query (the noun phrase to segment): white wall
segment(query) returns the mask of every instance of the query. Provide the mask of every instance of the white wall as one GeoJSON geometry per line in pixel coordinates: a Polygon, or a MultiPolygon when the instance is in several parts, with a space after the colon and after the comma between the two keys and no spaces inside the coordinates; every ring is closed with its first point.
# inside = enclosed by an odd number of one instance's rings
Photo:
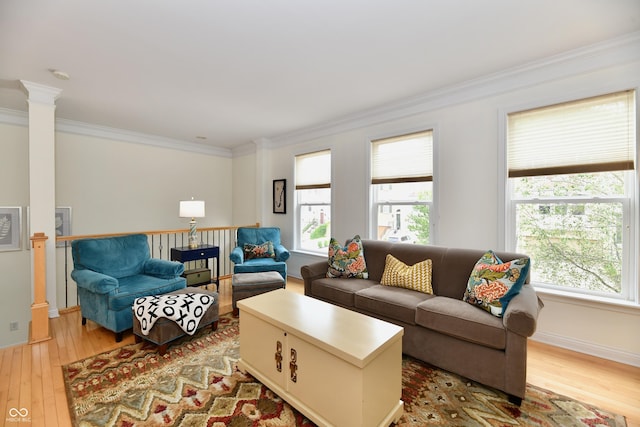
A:
{"type": "MultiPolygon", "coordinates": [[[[187,229],[189,219],[177,217],[179,201],[193,197],[206,201],[206,218],[197,219],[199,227],[232,225],[232,158],[127,142],[109,138],[83,135],[57,131],[56,136],[56,206],[68,206],[72,208],[72,235],[141,231],[187,229]]],[[[27,341],[28,327],[31,315],[30,258],[26,240],[21,251],[0,253],[0,348],[27,341]],[[19,331],[9,332],[10,321],[19,321],[19,331]]],[[[24,213],[29,200],[28,131],[27,126],[0,124],[0,180],[2,187],[0,194],[0,206],[22,206],[24,213]]],[[[65,300],[64,277],[64,250],[59,247],[56,251],[57,279],[57,307],[64,307],[65,300]]],[[[26,213],[23,214],[23,235],[27,236],[26,213]]],[[[74,293],[69,304],[73,305],[74,293]]]]}
{"type": "MultiPolygon", "coordinates": [[[[26,249],[30,244],[23,232],[22,241],[22,247],[21,251],[0,252],[0,347],[4,347],[12,344],[26,341],[28,328],[31,317],[30,307],[32,303],[30,265],[30,252],[26,249]],[[18,323],[19,327],[18,331],[10,331],[9,324],[14,321],[18,323]]],[[[26,127],[0,124],[0,206],[7,207],[22,206],[22,225],[24,231],[27,218],[25,208],[29,202],[29,181],[28,132],[26,127]]]]}
{"type": "MultiPolygon", "coordinates": [[[[332,152],[332,236],[342,241],[355,235],[368,236],[368,141],[372,138],[411,130],[435,128],[437,159],[434,183],[437,193],[436,245],[483,249],[502,249],[501,196],[501,180],[499,172],[502,167],[499,160],[500,116],[506,110],[534,103],[540,105],[640,86],[640,60],[542,81],[516,89],[503,89],[498,82],[492,82],[493,91],[483,96],[466,96],[462,91],[455,94],[461,101],[438,100],[426,105],[423,112],[413,113],[401,118],[393,110],[375,122],[326,136],[289,141],[271,149],[269,179],[285,177],[289,180],[289,200],[293,194],[293,157],[297,154],[330,148],[332,152]]],[[[546,306],[541,313],[537,332],[534,339],[640,366],[640,306],[629,307],[600,303],[578,301],[539,292],[546,306]]],[[[294,213],[283,216],[270,215],[265,222],[288,230],[286,244],[293,249],[294,213]]],[[[300,265],[327,258],[294,252],[289,263],[289,274],[300,278],[300,265]]]]}

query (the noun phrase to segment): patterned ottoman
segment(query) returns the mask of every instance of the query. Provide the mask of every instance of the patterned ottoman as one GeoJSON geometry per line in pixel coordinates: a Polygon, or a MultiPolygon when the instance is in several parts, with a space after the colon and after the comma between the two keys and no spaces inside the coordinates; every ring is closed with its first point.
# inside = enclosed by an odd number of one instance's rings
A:
{"type": "Polygon", "coordinates": [[[232,275],[232,304],[234,316],[238,316],[239,312],[237,305],[237,301],[246,298],[281,288],[285,288],[285,282],[282,276],[277,271],[271,271],[267,272],[247,273],[237,273],[232,275]]]}
{"type": "MultiPolygon", "coordinates": [[[[167,318],[163,317],[158,318],[147,335],[143,335],[141,324],[135,313],[136,306],[134,303],[133,327],[133,331],[137,343],[144,339],[157,345],[160,355],[165,355],[168,343],[188,334],[176,322],[167,318]]],[[[213,330],[217,329],[219,317],[219,297],[217,292],[210,291],[198,288],[189,287],[177,290],[164,295],[174,295],[191,293],[198,294],[205,294],[214,298],[214,302],[209,306],[205,313],[201,318],[197,328],[198,330],[211,324],[213,330]]]]}

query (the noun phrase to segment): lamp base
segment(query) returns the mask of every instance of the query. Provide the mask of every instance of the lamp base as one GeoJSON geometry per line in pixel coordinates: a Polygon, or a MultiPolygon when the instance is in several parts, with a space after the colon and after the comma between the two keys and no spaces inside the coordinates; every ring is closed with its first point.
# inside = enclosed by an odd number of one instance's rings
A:
{"type": "Polygon", "coordinates": [[[194,217],[190,222],[190,226],[188,238],[188,245],[190,249],[194,249],[198,247],[200,245],[199,244],[196,227],[196,223],[194,217]]]}

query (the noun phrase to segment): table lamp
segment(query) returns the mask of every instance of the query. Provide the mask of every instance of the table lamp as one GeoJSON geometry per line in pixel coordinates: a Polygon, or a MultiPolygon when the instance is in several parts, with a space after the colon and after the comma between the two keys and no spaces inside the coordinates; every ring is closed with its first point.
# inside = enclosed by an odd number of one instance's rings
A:
{"type": "Polygon", "coordinates": [[[188,239],[190,249],[197,248],[199,244],[198,241],[195,218],[205,217],[205,201],[195,200],[191,200],[187,201],[180,201],[179,210],[179,216],[182,218],[191,218],[188,239]]]}

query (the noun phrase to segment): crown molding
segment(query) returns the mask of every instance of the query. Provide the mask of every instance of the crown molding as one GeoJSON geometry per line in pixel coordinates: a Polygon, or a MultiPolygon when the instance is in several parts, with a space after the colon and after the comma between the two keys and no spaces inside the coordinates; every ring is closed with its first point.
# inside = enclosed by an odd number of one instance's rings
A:
{"type": "MultiPolygon", "coordinates": [[[[231,158],[233,153],[230,149],[215,147],[153,135],[91,124],[65,119],[55,119],[56,131],[65,133],[95,137],[125,142],[159,147],[222,157],[231,158]]],[[[22,126],[28,127],[28,113],[21,111],[0,108],[0,123],[22,126]]]]}
{"type": "Polygon", "coordinates": [[[386,121],[397,119],[495,95],[582,73],[590,72],[640,59],[640,32],[635,32],[627,35],[563,53],[450,86],[438,89],[416,96],[375,108],[366,110],[335,120],[280,135],[269,137],[272,146],[284,146],[348,131],[386,121]]]}

